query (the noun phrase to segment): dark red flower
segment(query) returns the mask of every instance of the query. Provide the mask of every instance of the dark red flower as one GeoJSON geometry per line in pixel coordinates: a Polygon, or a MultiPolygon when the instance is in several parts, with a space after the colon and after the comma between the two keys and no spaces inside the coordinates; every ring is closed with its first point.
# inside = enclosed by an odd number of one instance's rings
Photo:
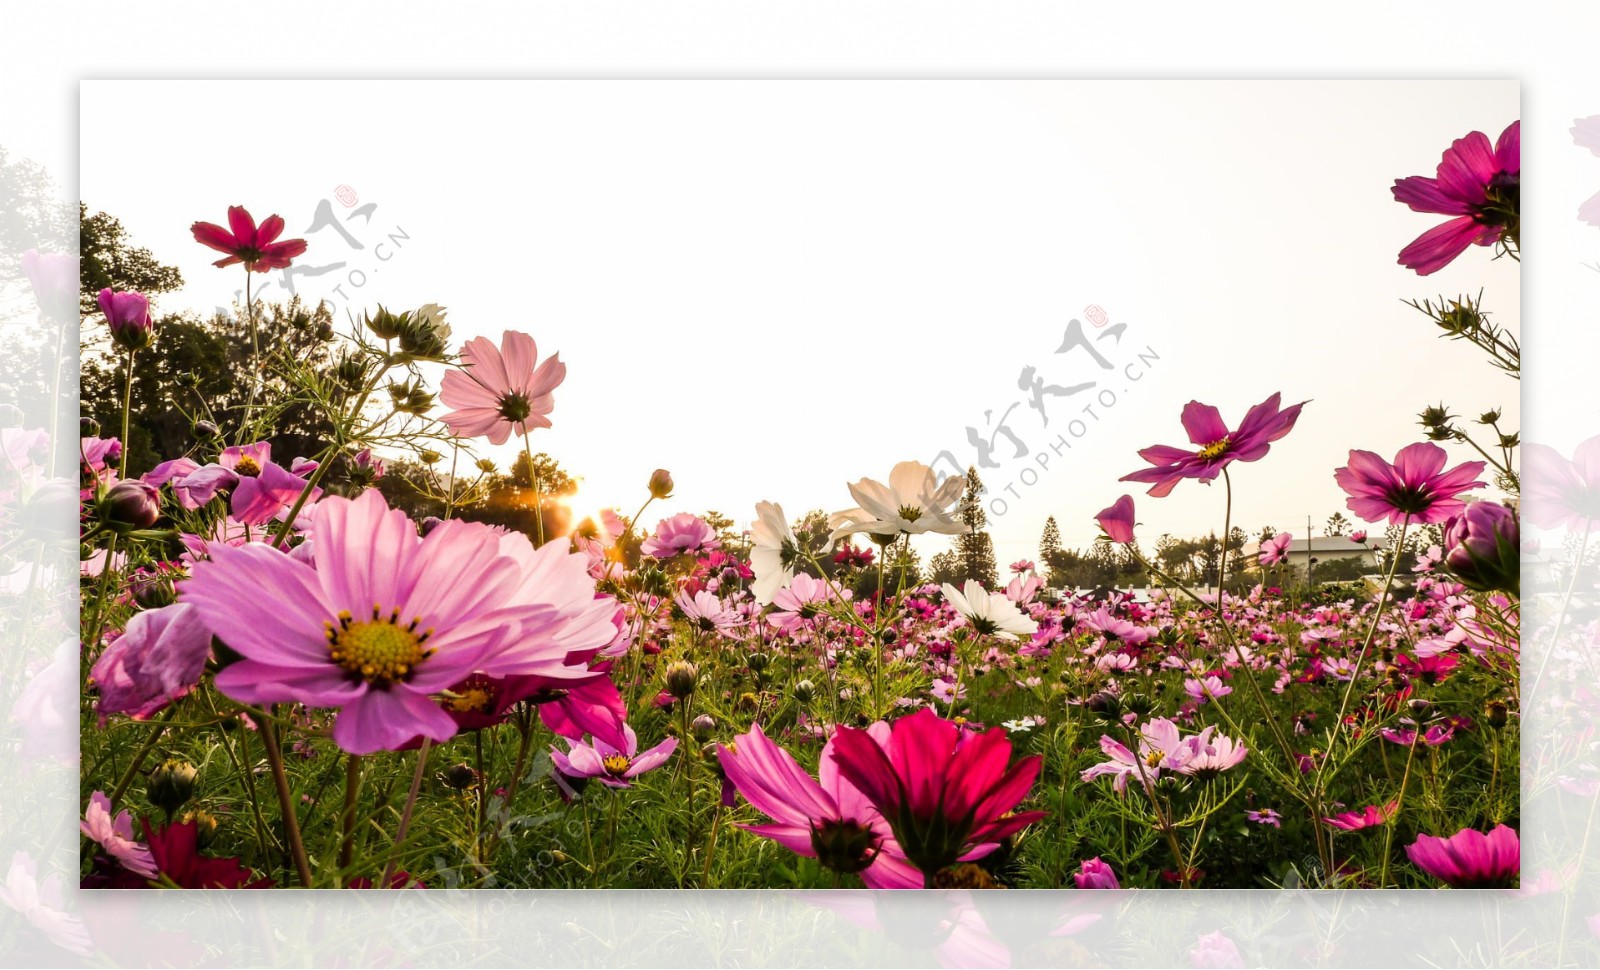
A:
{"type": "Polygon", "coordinates": [[[212,223],[196,222],[190,228],[197,242],[229,255],[213,264],[219,268],[242,262],[249,272],[288,268],[294,258],[301,255],[308,249],[305,239],[277,240],[285,228],[284,220],[276,214],[270,216],[258,227],[250,213],[241,206],[230,206],[228,212],[229,230],[212,223]]]}

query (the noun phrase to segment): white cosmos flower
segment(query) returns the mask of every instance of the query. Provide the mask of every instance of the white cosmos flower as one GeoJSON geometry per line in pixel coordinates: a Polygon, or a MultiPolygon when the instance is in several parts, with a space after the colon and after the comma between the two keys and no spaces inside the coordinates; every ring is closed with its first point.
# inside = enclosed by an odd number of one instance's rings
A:
{"type": "Polygon", "coordinates": [[[879,535],[917,534],[931,532],[954,535],[968,532],[967,526],[951,514],[961,497],[965,484],[963,476],[951,476],[940,486],[933,470],[920,462],[909,461],[898,464],[892,469],[887,486],[873,479],[862,479],[848,488],[860,507],[835,514],[829,518],[833,531],[829,539],[837,539],[856,532],[866,532],[879,535]]]}
{"type": "Polygon", "coordinates": [[[771,603],[775,594],[792,582],[798,555],[798,540],[789,525],[779,504],[762,501],[756,504],[757,518],[750,533],[753,544],[750,554],[750,563],[754,576],[751,589],[758,603],[764,606],[771,603]]]}
{"type": "Polygon", "coordinates": [[[980,634],[991,634],[1002,639],[1017,640],[1021,634],[1030,636],[1037,631],[1037,622],[1022,612],[1015,603],[1002,593],[988,593],[977,581],[969,579],[960,590],[948,583],[943,585],[943,592],[947,602],[980,634]]]}

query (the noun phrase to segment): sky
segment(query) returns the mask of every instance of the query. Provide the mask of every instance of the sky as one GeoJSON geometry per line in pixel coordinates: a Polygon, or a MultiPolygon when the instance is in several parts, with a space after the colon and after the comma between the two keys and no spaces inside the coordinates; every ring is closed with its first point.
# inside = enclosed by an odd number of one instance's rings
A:
{"type": "MultiPolygon", "coordinates": [[[[1273,392],[1307,404],[1297,428],[1258,463],[1233,466],[1235,525],[1303,530],[1345,507],[1332,475],[1354,447],[1389,455],[1421,437],[1415,413],[1443,400],[1464,416],[1503,407],[1506,428],[1519,426],[1518,388],[1463,344],[1450,342],[1402,300],[1479,292],[1496,321],[1519,332],[1519,266],[1477,248],[1427,279],[1396,264],[1397,251],[1443,218],[1412,212],[1389,195],[1394,178],[1432,173],[1444,148],[1472,129],[1496,137],[1520,112],[1515,82],[620,81],[275,82],[269,101],[252,82],[91,81],[81,85],[80,195],[92,210],[106,210],[187,281],[157,309],[206,311],[234,300],[243,272],[215,269],[187,228],[195,219],[224,223],[228,204],[280,215],[311,244],[293,284],[304,297],[330,299],[340,320],[376,305],[444,304],[458,339],[522,329],[569,365],[551,420],[532,443],[583,479],[575,508],[637,507],[652,469],[669,467],[679,488],[660,512],[718,510],[747,525],[757,500],[779,501],[790,515],[854,506],[845,485],[911,458],[946,469],[979,461],[971,437],[988,444],[989,527],[1000,563],[1035,557],[1045,517],[1054,515],[1069,548],[1094,540],[1093,515],[1126,491],[1136,496],[1142,537],[1222,530],[1223,489],[1186,481],[1163,500],[1117,478],[1141,466],[1137,448],[1186,442],[1178,414],[1191,398],[1217,405],[1230,425],[1273,392]],[[1027,367],[1047,390],[1037,411],[1018,381],[1027,367]]],[[[512,446],[482,451],[509,465],[512,446]]]]}

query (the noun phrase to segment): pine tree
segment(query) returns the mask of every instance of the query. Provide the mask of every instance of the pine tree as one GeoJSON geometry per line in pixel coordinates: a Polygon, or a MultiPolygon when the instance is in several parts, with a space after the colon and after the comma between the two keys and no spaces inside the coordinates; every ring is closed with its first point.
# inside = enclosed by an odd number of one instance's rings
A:
{"type": "Polygon", "coordinates": [[[1350,530],[1350,523],[1343,513],[1337,511],[1327,519],[1325,526],[1325,535],[1332,537],[1346,536],[1350,530]]]}
{"type": "Polygon", "coordinates": [[[971,466],[967,475],[967,484],[960,518],[969,531],[958,536],[955,542],[955,551],[961,565],[961,578],[976,580],[992,591],[997,584],[996,565],[991,537],[984,530],[987,518],[982,506],[983,485],[975,466],[971,466]]]}
{"type": "Polygon", "coordinates": [[[1061,538],[1056,520],[1053,515],[1047,518],[1041,537],[1039,549],[1040,562],[1048,566],[1062,551],[1061,538]]]}

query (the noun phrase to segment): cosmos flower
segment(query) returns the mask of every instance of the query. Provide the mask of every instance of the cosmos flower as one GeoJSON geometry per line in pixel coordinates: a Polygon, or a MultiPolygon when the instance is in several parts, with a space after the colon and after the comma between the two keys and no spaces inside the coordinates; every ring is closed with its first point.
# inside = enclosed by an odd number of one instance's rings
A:
{"type": "Polygon", "coordinates": [[[1011,744],[1002,728],[974,734],[924,708],[892,723],[888,745],[881,745],[868,731],[842,726],[837,729],[835,754],[840,774],[858,788],[888,821],[899,845],[930,885],[934,876],[982,844],[996,842],[1045,816],[1042,811],[1015,812],[1016,805],[1027,795],[1042,765],[1039,756],[1027,756],[1010,765],[1011,744]]]}
{"type": "Polygon", "coordinates": [[[794,570],[800,555],[799,542],[783,513],[783,507],[773,502],[756,502],[756,523],[750,527],[750,567],[755,573],[755,581],[750,584],[750,591],[763,607],[770,603],[774,595],[794,578],[794,570]]]}
{"type": "Polygon", "coordinates": [[[24,921],[56,945],[84,957],[92,955],[94,948],[90,935],[81,920],[67,912],[59,877],[53,874],[40,881],[36,863],[27,852],[17,852],[0,887],[0,901],[19,914],[24,921]]]}
{"type": "MultiPolygon", "coordinates": [[[[156,479],[169,478],[181,506],[187,509],[196,509],[209,502],[219,491],[231,490],[229,504],[232,518],[245,525],[256,526],[270,522],[296,501],[307,486],[305,476],[315,470],[317,464],[298,460],[289,470],[271,460],[271,443],[264,441],[226,448],[220,453],[217,462],[182,473],[182,466],[164,463],[151,473],[156,479]]],[[[315,488],[307,501],[315,501],[322,492],[315,488]]]]}
{"type": "Polygon", "coordinates": [[[553,391],[563,382],[567,372],[557,353],[540,363],[534,339],[525,332],[506,330],[499,348],[486,337],[475,337],[465,342],[460,354],[461,367],[447,371],[441,381],[439,399],[453,410],[440,417],[453,434],[463,437],[485,436],[492,444],[504,444],[512,434],[525,435],[534,428],[551,428],[548,416],[554,407],[553,391]]]}
{"type": "Polygon", "coordinates": [[[1413,176],[1396,180],[1392,190],[1395,199],[1415,211],[1455,217],[1424,233],[1399,253],[1398,263],[1427,276],[1451,262],[1471,245],[1487,246],[1508,238],[1515,244],[1519,235],[1520,207],[1520,121],[1509,124],[1492,147],[1485,133],[1474,131],[1456,141],[1442,155],[1435,177],[1413,176]]]}
{"type": "Polygon", "coordinates": [[[1037,622],[1020,610],[1015,602],[1003,593],[989,593],[975,580],[968,579],[960,590],[947,582],[942,588],[947,602],[979,635],[989,635],[1006,640],[1015,640],[1022,636],[1031,636],[1038,628],[1037,622]]]}
{"type": "Polygon", "coordinates": [[[1262,566],[1276,565],[1285,562],[1288,558],[1287,554],[1293,539],[1292,533],[1281,532],[1261,543],[1259,549],[1259,561],[1262,566]]]}
{"type": "Polygon", "coordinates": [[[1367,522],[1387,521],[1392,525],[1441,523],[1463,511],[1465,504],[1458,495],[1487,483],[1477,478],[1486,467],[1483,461],[1467,461],[1445,472],[1447,452],[1433,442],[1419,442],[1402,448],[1392,464],[1370,451],[1350,450],[1348,465],[1335,470],[1335,481],[1349,496],[1346,507],[1367,522]]]}
{"type": "Polygon", "coordinates": [[[1149,495],[1164,497],[1185,477],[1207,482],[1214,480],[1227,465],[1235,461],[1253,462],[1265,456],[1273,443],[1293,430],[1305,402],[1281,409],[1281,394],[1275,392],[1268,399],[1250,409],[1236,429],[1229,429],[1215,406],[1190,401],[1182,411],[1181,421],[1196,449],[1191,450],[1158,444],[1141,450],[1138,455],[1152,466],[1123,476],[1121,480],[1151,484],[1149,495]]]}
{"type": "Polygon", "coordinates": [[[1096,520],[1102,531],[1112,542],[1126,544],[1134,541],[1133,531],[1135,524],[1134,502],[1131,496],[1125,494],[1116,500],[1112,505],[1098,513],[1096,520]]]}
{"type": "Polygon", "coordinates": [[[1267,825],[1277,828],[1281,828],[1281,815],[1275,809],[1268,808],[1260,810],[1247,810],[1245,814],[1248,821],[1262,825],[1267,825]]]}
{"type": "Polygon", "coordinates": [[[660,521],[652,535],[644,541],[640,548],[641,554],[658,559],[669,559],[676,555],[697,554],[720,548],[721,543],[712,527],[704,520],[686,511],[660,521]]]}
{"type": "Polygon", "coordinates": [[[1522,505],[1530,522],[1542,529],[1566,528],[1570,531],[1600,530],[1600,436],[1594,436],[1577,445],[1570,460],[1545,444],[1530,442],[1523,445],[1522,505]]]}
{"type": "Polygon", "coordinates": [[[568,740],[568,752],[563,752],[553,746],[550,750],[556,771],[567,779],[595,779],[612,788],[630,788],[632,779],[665,763],[676,749],[679,739],[670,737],[644,752],[638,752],[638,739],[632,727],[624,724],[623,730],[625,744],[619,747],[594,737],[588,742],[568,740]]]}
{"type": "Polygon", "coordinates": [[[92,794],[79,830],[87,838],[99,844],[103,851],[128,871],[149,879],[155,878],[157,871],[156,863],[148,847],[134,839],[132,814],[125,810],[112,817],[110,799],[100,790],[92,794]]]}
{"type": "Polygon", "coordinates": [[[897,463],[891,471],[888,485],[865,478],[847,487],[860,506],[830,516],[831,541],[862,532],[882,536],[933,532],[953,535],[968,532],[968,527],[951,513],[961,498],[965,483],[961,476],[951,476],[940,485],[932,468],[915,461],[897,463]]]}
{"type": "Polygon", "coordinates": [[[1420,834],[1415,842],[1406,847],[1407,856],[1418,868],[1453,888],[1513,888],[1520,874],[1520,842],[1516,831],[1502,824],[1487,833],[1466,828],[1447,838],[1420,834]]]}
{"type": "Polygon", "coordinates": [[[1393,800],[1382,806],[1369,805],[1359,812],[1347,812],[1324,818],[1323,822],[1333,828],[1345,831],[1355,831],[1384,824],[1394,813],[1398,806],[1398,800],[1393,800]]]}
{"type": "Polygon", "coordinates": [[[143,294],[131,291],[118,292],[105,287],[98,295],[98,304],[105,318],[114,343],[123,350],[134,351],[147,347],[151,343],[154,325],[150,315],[148,298],[143,294]]]}
{"type": "Polygon", "coordinates": [[[247,270],[253,272],[287,268],[295,257],[302,255],[308,249],[305,239],[278,240],[285,227],[284,219],[274,213],[258,226],[249,212],[241,206],[230,206],[228,210],[229,229],[210,223],[194,222],[190,230],[197,241],[228,256],[212,264],[220,268],[242,262],[247,270]]]}
{"type": "Polygon", "coordinates": [[[1120,884],[1112,867],[1097,856],[1084,861],[1073,875],[1075,884],[1078,889],[1121,889],[1120,884]]]}
{"type": "Polygon", "coordinates": [[[776,610],[767,618],[773,626],[786,631],[792,631],[816,617],[823,605],[841,596],[847,598],[851,595],[849,589],[837,594],[828,582],[805,573],[796,573],[787,586],[776,591],[772,603],[776,610]]]}
{"type": "Polygon", "coordinates": [[[211,631],[194,608],[186,603],[176,603],[164,607],[136,613],[128,622],[123,632],[110,642],[91,667],[90,678],[98,693],[95,710],[103,727],[109,714],[124,714],[144,720],[187,693],[198,684],[211,654],[211,631]]]}
{"type": "Polygon", "coordinates": [[[456,733],[456,724],[430,696],[460,682],[541,622],[545,607],[514,604],[509,598],[519,581],[518,564],[499,554],[500,533],[488,526],[451,519],[421,538],[403,511],[389,509],[380,492],[369,489],[356,499],[330,498],[319,504],[313,565],[259,544],[210,546],[210,559],[194,563],[191,578],[178,584],[179,601],[193,605],[213,634],[243,657],[216,674],[217,690],[252,705],[291,702],[338,709],[332,737],[347,752],[361,754],[400,747],[419,735],[441,742],[456,733]]]}
{"type": "Polygon", "coordinates": [[[1520,591],[1520,566],[1521,554],[1520,531],[1516,513],[1503,504],[1488,501],[1469,503],[1463,512],[1447,521],[1444,528],[1445,564],[1453,575],[1470,589],[1482,592],[1503,591],[1518,595],[1520,591]]]}
{"type": "Polygon", "coordinates": [[[737,611],[731,608],[713,593],[703,589],[691,596],[686,590],[680,590],[674,598],[674,602],[683,613],[689,624],[705,632],[729,630],[741,625],[744,621],[737,611]]]}
{"type": "MultiPolygon", "coordinates": [[[[826,743],[821,754],[817,779],[803,770],[789,754],[766,736],[757,724],[750,731],[737,737],[730,746],[716,745],[719,764],[739,794],[774,822],[759,825],[741,824],[741,828],[774,841],[800,855],[816,858],[827,868],[844,873],[857,873],[869,888],[917,888],[923,884],[922,876],[903,856],[886,820],[865,796],[838,772],[834,739],[826,743]]],[[[867,729],[873,740],[881,746],[888,745],[889,727],[882,721],[867,729]]]]}

